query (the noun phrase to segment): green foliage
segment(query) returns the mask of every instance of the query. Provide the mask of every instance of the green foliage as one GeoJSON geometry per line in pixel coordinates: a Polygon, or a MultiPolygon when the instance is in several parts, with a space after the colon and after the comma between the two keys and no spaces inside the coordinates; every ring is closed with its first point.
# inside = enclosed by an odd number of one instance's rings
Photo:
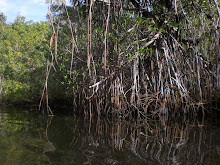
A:
{"type": "Polygon", "coordinates": [[[48,23],[44,22],[39,23],[27,22],[25,21],[25,17],[18,16],[16,20],[10,25],[0,23],[0,29],[4,29],[0,33],[1,38],[0,43],[0,76],[3,81],[4,79],[4,86],[2,86],[2,90],[1,97],[4,99],[1,101],[13,102],[19,103],[20,101],[29,100],[29,101],[34,100],[40,95],[40,91],[43,85],[42,85],[45,73],[44,69],[49,47],[48,39],[50,31],[48,23]]]}
{"type": "Polygon", "coordinates": [[[4,24],[6,23],[6,16],[2,13],[0,13],[0,22],[4,24]]]}
{"type": "Polygon", "coordinates": [[[152,55],[152,53],[153,55],[155,51],[151,48],[145,47],[147,48],[140,48],[135,51],[138,53],[139,53],[139,55],[143,58],[147,57],[145,56],[151,57],[152,55]]]}

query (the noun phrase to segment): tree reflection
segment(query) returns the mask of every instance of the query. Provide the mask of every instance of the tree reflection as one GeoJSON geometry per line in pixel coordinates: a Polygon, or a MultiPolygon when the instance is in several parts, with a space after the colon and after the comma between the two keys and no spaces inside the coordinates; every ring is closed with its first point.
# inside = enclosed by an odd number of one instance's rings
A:
{"type": "Polygon", "coordinates": [[[94,118],[81,120],[78,116],[74,119],[67,117],[64,123],[63,119],[58,118],[54,118],[48,130],[48,138],[58,150],[53,153],[50,153],[49,158],[53,159],[56,154],[61,154],[60,161],[65,160],[68,165],[70,162],[84,164],[144,164],[149,163],[164,164],[193,164],[216,163],[220,161],[218,151],[213,137],[220,136],[215,133],[217,129],[213,127],[209,121],[204,122],[195,119],[191,119],[182,121],[173,121],[163,116],[154,117],[156,118],[140,121],[132,121],[94,118]],[[61,121],[63,124],[59,124],[61,121]]]}

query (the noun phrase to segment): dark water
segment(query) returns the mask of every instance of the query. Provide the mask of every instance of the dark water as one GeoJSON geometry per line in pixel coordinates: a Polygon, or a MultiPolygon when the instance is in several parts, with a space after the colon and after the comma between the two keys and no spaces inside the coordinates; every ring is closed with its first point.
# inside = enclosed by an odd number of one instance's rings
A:
{"type": "Polygon", "coordinates": [[[6,109],[0,108],[0,165],[13,165],[54,164],[87,165],[92,164],[96,165],[100,164],[131,165],[145,164],[149,165],[154,164],[187,164],[191,165],[200,164],[220,165],[220,124],[216,118],[209,118],[204,121],[193,120],[173,121],[167,122],[167,118],[160,118],[160,120],[130,121],[121,121],[110,119],[84,119],[80,117],[57,116],[49,117],[37,114],[29,113],[23,109],[6,109]]]}

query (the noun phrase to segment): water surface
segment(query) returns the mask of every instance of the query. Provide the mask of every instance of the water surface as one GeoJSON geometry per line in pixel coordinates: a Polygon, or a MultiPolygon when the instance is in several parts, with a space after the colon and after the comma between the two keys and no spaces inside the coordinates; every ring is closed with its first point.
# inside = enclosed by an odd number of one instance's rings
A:
{"type": "Polygon", "coordinates": [[[168,119],[162,117],[153,119],[137,121],[132,121],[116,120],[107,118],[101,119],[95,118],[87,119],[77,116],[70,116],[58,115],[51,117],[34,113],[30,113],[24,109],[12,108],[0,108],[0,164],[3,165],[58,164],[62,165],[64,164],[77,165],[81,164],[86,165],[92,164],[96,165],[101,164],[130,165],[141,164],[190,164],[203,164],[218,165],[220,161],[220,126],[217,118],[209,118],[204,121],[194,119],[178,121],[168,121],[168,119]]]}

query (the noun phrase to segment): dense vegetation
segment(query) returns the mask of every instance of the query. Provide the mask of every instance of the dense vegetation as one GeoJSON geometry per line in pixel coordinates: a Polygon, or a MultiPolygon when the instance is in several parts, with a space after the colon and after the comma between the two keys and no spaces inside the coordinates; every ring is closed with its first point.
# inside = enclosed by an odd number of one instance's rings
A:
{"type": "MultiPolygon", "coordinates": [[[[72,0],[72,6],[67,7],[63,1],[49,1],[50,11],[48,18],[50,22],[52,33],[49,46],[40,36],[44,33],[48,33],[48,28],[36,34],[40,39],[34,47],[37,58],[39,51],[41,56],[38,66],[35,62],[34,70],[29,69],[31,62],[24,68],[29,74],[22,72],[6,63],[16,76],[10,75],[4,80],[16,82],[22,80],[22,76],[31,75],[31,71],[38,75],[36,71],[46,65],[45,55],[50,53],[49,62],[47,68],[46,81],[43,90],[41,102],[46,95],[47,113],[51,112],[49,106],[55,100],[70,100],[77,109],[82,109],[85,114],[109,114],[113,113],[119,116],[127,116],[134,112],[138,115],[144,116],[149,112],[167,114],[171,112],[187,112],[192,106],[211,102],[218,94],[220,83],[219,22],[220,13],[217,0],[199,0],[193,1],[181,0],[177,1],[171,0],[110,0],[95,1],[83,0],[72,0]],[[40,49],[36,45],[40,43],[44,48],[40,49]]],[[[39,93],[39,88],[42,79],[38,78],[34,88],[28,91],[39,93]]],[[[34,60],[33,55],[29,49],[25,49],[21,54],[34,60]]],[[[15,23],[6,28],[15,30],[15,23]]],[[[28,89],[28,83],[22,82],[22,86],[28,89]]],[[[35,27],[42,24],[30,24],[26,26],[35,27]]],[[[11,38],[11,42],[20,41],[11,38]]],[[[22,94],[19,98],[27,96],[22,94]]],[[[4,86],[3,89],[11,89],[4,86]]]]}
{"type": "Polygon", "coordinates": [[[5,23],[6,19],[4,15],[1,13],[0,32],[0,92],[1,102],[9,104],[22,104],[26,102],[30,103],[39,100],[46,72],[46,59],[48,58],[48,54],[49,45],[48,41],[50,32],[49,24],[44,22],[38,23],[34,23],[30,21],[25,21],[25,18],[19,15],[12,24],[8,25],[5,23]]]}

